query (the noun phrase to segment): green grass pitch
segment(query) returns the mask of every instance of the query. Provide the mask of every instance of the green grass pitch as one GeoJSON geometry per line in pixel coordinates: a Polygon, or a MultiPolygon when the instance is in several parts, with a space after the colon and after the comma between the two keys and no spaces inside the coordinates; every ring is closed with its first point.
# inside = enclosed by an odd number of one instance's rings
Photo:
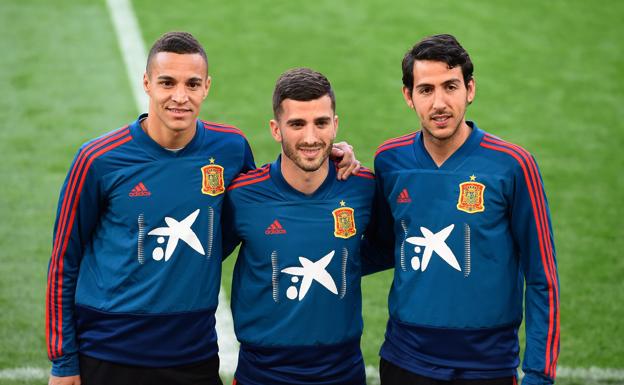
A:
{"type": "MultiPolygon", "coordinates": [[[[195,34],[207,49],[213,81],[210,94],[203,108],[202,118],[236,125],[246,133],[259,165],[273,160],[280,149],[268,133],[273,85],[280,73],[294,66],[309,66],[326,74],[335,88],[340,126],[338,139],[350,141],[364,165],[371,166],[374,150],[383,140],[416,130],[418,119],[402,102],[400,61],[405,51],[424,35],[447,32],[456,35],[473,58],[478,96],[466,115],[484,129],[531,151],[540,165],[549,200],[555,234],[561,289],[561,343],[560,366],[624,368],[624,260],[621,254],[624,249],[624,193],[624,123],[624,57],[622,44],[624,3],[612,1],[557,0],[499,1],[394,1],[360,0],[299,2],[262,0],[229,2],[136,0],[132,1],[147,47],[166,30],[187,30],[195,34]]],[[[135,104],[107,9],[104,0],[3,0],[0,4],[0,105],[0,370],[19,367],[48,368],[44,340],[44,302],[46,273],[59,188],[79,144],[136,118],[135,104]]],[[[362,344],[367,365],[375,365],[387,318],[386,297],[393,276],[388,272],[363,279],[365,331],[362,344]]],[[[228,290],[234,257],[225,262],[223,284],[228,290]]],[[[582,384],[578,380],[561,378],[557,384],[582,384]]]]}

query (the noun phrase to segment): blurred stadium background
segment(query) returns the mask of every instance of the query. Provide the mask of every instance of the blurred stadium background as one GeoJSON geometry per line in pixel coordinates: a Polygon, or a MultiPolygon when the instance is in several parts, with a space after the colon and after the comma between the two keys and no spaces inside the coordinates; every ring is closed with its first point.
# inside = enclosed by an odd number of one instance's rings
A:
{"type": "MultiPolygon", "coordinates": [[[[438,33],[453,33],[473,57],[478,96],[466,115],[486,130],[524,147],[534,154],[541,167],[553,220],[561,287],[561,325],[560,384],[624,384],[624,227],[621,221],[624,214],[624,106],[623,2],[598,0],[454,1],[319,0],[306,2],[257,0],[199,1],[132,0],[144,44],[148,46],[166,30],[190,31],[207,47],[213,84],[201,118],[236,125],[246,133],[259,165],[273,160],[279,149],[268,134],[273,84],[280,73],[291,67],[308,66],[326,74],[334,86],[340,120],[339,139],[354,144],[358,158],[371,168],[374,150],[383,140],[416,130],[418,125],[415,115],[402,102],[400,61],[405,51],[423,36],[438,33]]],[[[52,228],[60,186],[79,144],[135,119],[139,112],[131,89],[141,82],[139,75],[129,79],[106,0],[1,0],[0,5],[0,283],[0,384],[45,384],[48,365],[44,340],[44,295],[52,228]]],[[[363,279],[365,328],[362,344],[367,364],[375,369],[387,317],[386,296],[393,276],[388,272],[363,279]]],[[[234,257],[225,262],[223,286],[228,292],[234,257]]]]}

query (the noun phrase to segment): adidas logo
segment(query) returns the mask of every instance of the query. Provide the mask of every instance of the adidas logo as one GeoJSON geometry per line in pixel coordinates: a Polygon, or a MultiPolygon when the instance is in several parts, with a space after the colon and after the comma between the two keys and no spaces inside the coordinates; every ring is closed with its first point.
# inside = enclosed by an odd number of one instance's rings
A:
{"type": "Polygon", "coordinates": [[[150,196],[151,192],[145,187],[145,185],[141,182],[138,184],[130,191],[129,196],[131,197],[135,197],[150,196]]]}
{"type": "Polygon", "coordinates": [[[264,233],[267,235],[284,234],[287,232],[286,231],[277,220],[273,220],[275,221],[269,226],[267,228],[264,233]]]}
{"type": "Polygon", "coordinates": [[[411,199],[408,193],[407,189],[404,188],[400,193],[397,198],[397,203],[410,203],[411,201],[411,199]]]}

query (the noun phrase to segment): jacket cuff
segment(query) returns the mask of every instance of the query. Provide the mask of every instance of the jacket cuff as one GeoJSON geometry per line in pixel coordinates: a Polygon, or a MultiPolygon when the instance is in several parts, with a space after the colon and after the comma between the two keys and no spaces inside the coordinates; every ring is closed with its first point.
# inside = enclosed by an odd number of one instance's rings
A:
{"type": "Polygon", "coordinates": [[[550,378],[542,374],[534,372],[525,372],[525,373],[524,377],[522,381],[522,385],[550,385],[554,383],[554,381],[550,378]]]}
{"type": "Polygon", "coordinates": [[[52,365],[51,374],[54,376],[63,377],[70,376],[79,375],[79,358],[77,352],[72,354],[67,354],[59,358],[52,361],[52,365]]]}

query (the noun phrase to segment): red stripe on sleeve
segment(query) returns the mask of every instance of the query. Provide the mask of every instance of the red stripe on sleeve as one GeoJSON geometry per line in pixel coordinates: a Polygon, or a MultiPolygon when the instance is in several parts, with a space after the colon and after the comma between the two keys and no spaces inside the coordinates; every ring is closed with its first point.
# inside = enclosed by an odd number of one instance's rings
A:
{"type": "Polygon", "coordinates": [[[227,189],[227,191],[230,191],[237,188],[248,185],[257,183],[266,180],[270,178],[270,174],[266,173],[256,179],[247,180],[234,184],[234,183],[230,185],[227,189]]]}
{"type": "Polygon", "coordinates": [[[554,254],[550,240],[552,238],[548,224],[548,217],[547,213],[543,187],[536,164],[532,156],[525,150],[519,146],[509,143],[488,135],[484,139],[488,142],[513,149],[523,157],[529,167],[530,173],[534,183],[534,191],[538,204],[538,210],[542,226],[542,232],[548,256],[548,266],[551,279],[554,284],[555,300],[555,304],[556,316],[556,324],[554,328],[554,336],[549,333],[549,342],[547,346],[551,349],[553,359],[550,366],[547,370],[546,374],[555,379],[556,371],[556,364],[558,356],[558,346],[560,319],[559,321],[558,283],[554,261],[554,254]]]}
{"type": "Polygon", "coordinates": [[[552,342],[553,332],[556,327],[558,336],[559,313],[557,300],[558,292],[554,270],[553,256],[548,227],[548,223],[539,176],[535,163],[530,155],[522,148],[488,136],[483,139],[490,144],[487,144],[482,142],[480,146],[509,154],[519,163],[522,168],[529,192],[535,220],[544,271],[548,285],[549,305],[548,339],[546,347],[546,364],[544,370],[546,375],[553,377],[552,372],[553,364],[556,363],[555,353],[551,344],[556,345],[557,344],[552,342]],[[555,306],[557,307],[557,320],[554,320],[555,306]],[[553,323],[557,322],[557,326],[553,323]]]}
{"type": "Polygon", "coordinates": [[[204,122],[204,128],[208,129],[209,130],[220,132],[237,134],[246,138],[243,132],[239,129],[233,126],[223,125],[210,122],[202,121],[203,124],[204,122]]]}
{"type": "MultiPolygon", "coordinates": [[[[128,133],[127,126],[99,139],[86,146],[79,154],[70,173],[70,177],[67,186],[64,199],[62,203],[59,219],[61,221],[58,226],[57,231],[53,245],[52,260],[48,274],[48,281],[49,285],[56,286],[56,274],[58,267],[56,254],[58,254],[60,235],[64,229],[66,221],[67,209],[67,205],[71,200],[70,196],[72,195],[76,177],[82,169],[82,165],[84,162],[84,157],[88,156],[89,151],[98,146],[116,139],[128,133]]],[[[51,306],[51,320],[46,320],[46,325],[50,327],[50,322],[56,324],[57,320],[56,315],[56,302],[51,290],[48,295],[53,296],[47,299],[51,306]]],[[[51,336],[47,333],[51,340],[48,346],[48,352],[51,358],[56,355],[59,351],[50,351],[50,345],[54,346],[57,337],[56,333],[57,329],[53,327],[51,336]]],[[[47,316],[50,312],[46,312],[47,316]]]]}
{"type": "Polygon", "coordinates": [[[361,171],[354,175],[361,177],[369,179],[375,179],[375,177],[373,173],[367,172],[363,172],[361,171]]]}
{"type": "Polygon", "coordinates": [[[383,142],[379,147],[380,147],[393,143],[405,140],[411,139],[415,136],[417,132],[413,132],[399,137],[389,139],[383,142]]]}
{"type": "Polygon", "coordinates": [[[535,161],[529,153],[521,147],[514,144],[505,142],[497,138],[488,138],[493,139],[492,143],[503,143],[514,149],[522,155],[530,167],[531,173],[536,183],[536,189],[535,193],[538,199],[539,212],[540,212],[543,225],[542,229],[545,239],[548,254],[549,270],[554,284],[556,307],[556,321],[555,334],[552,344],[552,348],[553,359],[551,364],[550,373],[551,377],[555,379],[556,363],[558,356],[558,346],[557,342],[559,338],[559,320],[558,283],[554,261],[554,253],[550,239],[552,238],[548,224],[548,217],[546,209],[545,198],[543,194],[544,190],[535,161]]]}
{"type": "Polygon", "coordinates": [[[419,131],[411,133],[399,137],[390,139],[383,142],[377,149],[374,156],[376,157],[379,153],[392,148],[404,145],[408,145],[413,143],[413,140],[419,131]]]}
{"type": "MultiPolygon", "coordinates": [[[[62,304],[62,291],[63,283],[62,276],[64,260],[63,256],[67,248],[69,237],[71,233],[75,216],[76,209],[80,193],[83,187],[87,172],[94,159],[107,152],[133,139],[130,135],[123,139],[106,147],[94,154],[93,158],[90,158],[86,166],[85,171],[82,175],[77,193],[74,199],[72,211],[70,215],[70,219],[67,232],[65,233],[63,245],[59,259],[59,282],[58,295],[60,300],[59,303],[59,323],[62,328],[62,315],[63,311],[62,304]]],[[[62,343],[63,337],[62,333],[59,333],[59,339],[58,348],[61,353],[62,351],[62,343]]]]}
{"type": "Polygon", "coordinates": [[[201,120],[201,122],[205,125],[213,126],[223,128],[228,128],[240,131],[242,132],[241,130],[236,127],[235,126],[222,123],[218,123],[205,120],[201,120]]]}
{"type": "MultiPolygon", "coordinates": [[[[62,355],[62,332],[57,329],[62,329],[62,283],[63,257],[73,222],[73,218],[68,218],[74,215],[76,209],[75,204],[78,199],[87,170],[94,158],[90,160],[85,168],[85,161],[95,150],[128,134],[127,126],[95,141],[84,148],[78,156],[71,171],[61,208],[60,220],[53,246],[52,259],[48,274],[48,286],[46,290],[48,298],[46,303],[51,308],[51,312],[46,309],[46,317],[52,317],[46,320],[48,343],[48,354],[52,359],[62,355]],[[76,191],[76,183],[78,175],[82,175],[80,187],[76,191]],[[65,242],[60,253],[61,239],[65,242]],[[66,229],[67,219],[70,223],[67,231],[66,229]],[[71,214],[67,214],[72,204],[71,214]],[[53,289],[58,286],[57,290],[53,289]]],[[[130,135],[99,152],[95,156],[95,157],[130,140],[130,135]]]]}
{"type": "Polygon", "coordinates": [[[266,165],[261,167],[261,168],[250,171],[246,173],[242,173],[234,179],[231,183],[232,184],[236,183],[240,181],[253,178],[265,173],[269,170],[270,165],[266,165]]]}
{"type": "Polygon", "coordinates": [[[399,142],[388,145],[381,147],[378,148],[374,156],[376,157],[377,156],[381,153],[387,150],[394,148],[414,144],[414,139],[403,142],[399,142]]]}

